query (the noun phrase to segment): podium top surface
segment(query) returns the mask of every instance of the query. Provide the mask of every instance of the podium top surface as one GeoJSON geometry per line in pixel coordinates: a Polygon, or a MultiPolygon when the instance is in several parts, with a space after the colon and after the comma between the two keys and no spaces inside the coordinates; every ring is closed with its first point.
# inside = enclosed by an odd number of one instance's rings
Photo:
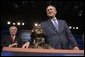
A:
{"type": "Polygon", "coordinates": [[[26,48],[15,48],[3,47],[3,50],[1,51],[5,51],[16,52],[29,52],[33,53],[31,52],[36,53],[74,53],[75,54],[80,53],[84,54],[84,50],[72,50],[60,49],[38,49],[26,48]]]}

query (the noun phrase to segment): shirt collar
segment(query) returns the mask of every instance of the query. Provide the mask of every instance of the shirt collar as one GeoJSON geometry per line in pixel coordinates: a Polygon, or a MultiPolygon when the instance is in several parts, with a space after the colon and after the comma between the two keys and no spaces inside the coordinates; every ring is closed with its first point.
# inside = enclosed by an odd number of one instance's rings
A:
{"type": "Polygon", "coordinates": [[[52,21],[53,19],[57,20],[57,18],[55,17],[50,20],[52,21]]]}
{"type": "Polygon", "coordinates": [[[53,19],[57,22],[58,25],[58,21],[56,17],[53,18],[51,20],[53,24],[54,24],[54,23],[53,19]]]}

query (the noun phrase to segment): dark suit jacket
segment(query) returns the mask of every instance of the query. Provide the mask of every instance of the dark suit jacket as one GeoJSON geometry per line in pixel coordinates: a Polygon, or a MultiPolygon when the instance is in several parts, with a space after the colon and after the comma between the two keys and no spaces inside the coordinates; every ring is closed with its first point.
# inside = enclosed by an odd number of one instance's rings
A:
{"type": "Polygon", "coordinates": [[[72,47],[77,46],[77,44],[75,40],[75,39],[71,33],[70,28],[69,30],[68,26],[64,20],[58,20],[59,25],[58,29],[59,27],[59,31],[57,31],[52,22],[50,21],[52,20],[46,20],[48,21],[41,22],[41,24],[45,32],[46,37],[46,41],[50,46],[54,48],[65,49],[70,48],[70,45],[72,46],[72,47]],[[69,46],[69,42],[70,44],[69,46]]]}
{"type": "Polygon", "coordinates": [[[1,41],[1,42],[2,47],[7,47],[11,44],[13,44],[13,43],[17,41],[18,45],[18,47],[20,47],[24,44],[23,43],[20,37],[18,36],[20,35],[16,35],[15,40],[14,42],[12,40],[10,35],[6,35],[8,36],[4,36],[1,41]]]}

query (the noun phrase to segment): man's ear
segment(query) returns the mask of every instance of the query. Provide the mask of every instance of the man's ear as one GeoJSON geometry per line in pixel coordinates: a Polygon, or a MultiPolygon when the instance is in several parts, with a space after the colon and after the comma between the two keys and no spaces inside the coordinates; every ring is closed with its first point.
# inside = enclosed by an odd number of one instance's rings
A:
{"type": "Polygon", "coordinates": [[[57,14],[57,10],[55,8],[55,14],[57,14]]]}

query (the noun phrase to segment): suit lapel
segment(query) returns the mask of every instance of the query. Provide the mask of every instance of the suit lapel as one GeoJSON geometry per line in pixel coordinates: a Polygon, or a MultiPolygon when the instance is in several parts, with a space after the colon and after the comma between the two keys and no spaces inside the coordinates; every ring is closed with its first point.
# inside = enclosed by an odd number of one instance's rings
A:
{"type": "Polygon", "coordinates": [[[62,32],[63,28],[63,25],[61,21],[59,19],[58,21],[58,28],[59,32],[62,32]]]}
{"type": "Polygon", "coordinates": [[[10,42],[13,43],[17,41],[18,40],[17,36],[15,36],[15,40],[12,39],[10,35],[10,42]]]}
{"type": "Polygon", "coordinates": [[[59,32],[57,30],[51,21],[52,20],[48,20],[48,23],[51,29],[52,29],[56,32],[59,32]]]}
{"type": "Polygon", "coordinates": [[[52,20],[48,20],[48,23],[51,29],[55,30],[54,31],[59,33],[62,32],[63,28],[63,25],[61,21],[59,19],[58,22],[58,32],[57,30],[51,21],[52,20]]]}

